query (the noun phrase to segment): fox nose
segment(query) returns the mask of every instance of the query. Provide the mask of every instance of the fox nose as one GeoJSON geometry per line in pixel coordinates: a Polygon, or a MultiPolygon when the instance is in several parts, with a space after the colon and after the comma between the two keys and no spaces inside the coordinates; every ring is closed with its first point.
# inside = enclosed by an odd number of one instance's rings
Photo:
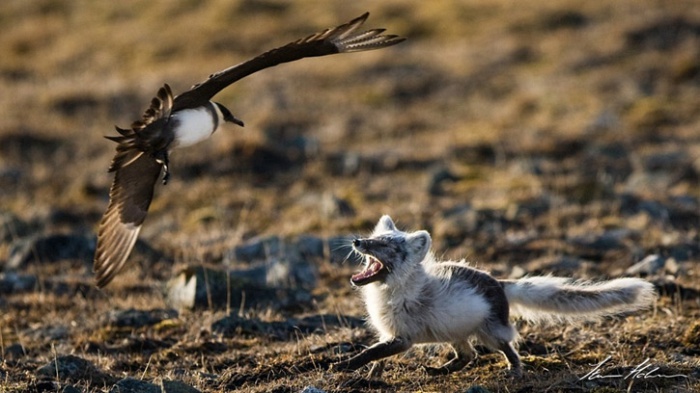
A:
{"type": "Polygon", "coordinates": [[[352,242],[353,246],[355,247],[359,247],[361,244],[361,239],[354,239],[352,242]]]}

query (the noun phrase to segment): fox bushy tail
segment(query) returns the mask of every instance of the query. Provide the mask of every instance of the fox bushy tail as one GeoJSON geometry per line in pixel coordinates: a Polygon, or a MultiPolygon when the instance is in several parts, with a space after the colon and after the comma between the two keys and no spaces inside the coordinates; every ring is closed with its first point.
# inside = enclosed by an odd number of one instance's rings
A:
{"type": "Polygon", "coordinates": [[[620,278],[596,283],[549,276],[525,277],[518,280],[505,280],[501,281],[508,299],[512,313],[530,321],[547,321],[593,319],[604,316],[637,310],[650,307],[655,300],[657,295],[652,284],[644,280],[636,278],[620,278]]]}

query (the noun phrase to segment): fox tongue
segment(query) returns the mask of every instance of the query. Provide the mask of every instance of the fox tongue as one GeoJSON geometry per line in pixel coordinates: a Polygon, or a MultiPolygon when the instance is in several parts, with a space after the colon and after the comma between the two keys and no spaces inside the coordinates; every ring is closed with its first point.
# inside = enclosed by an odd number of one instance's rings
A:
{"type": "Polygon", "coordinates": [[[382,270],[384,266],[380,261],[373,257],[369,257],[367,266],[360,272],[356,274],[351,277],[351,281],[354,283],[360,283],[372,277],[378,273],[382,270]]]}

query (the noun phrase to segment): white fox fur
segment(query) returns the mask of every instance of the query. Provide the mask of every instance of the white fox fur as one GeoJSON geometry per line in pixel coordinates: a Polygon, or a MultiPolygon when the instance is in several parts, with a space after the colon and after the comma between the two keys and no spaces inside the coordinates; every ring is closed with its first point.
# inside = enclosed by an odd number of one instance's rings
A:
{"type": "Polygon", "coordinates": [[[353,284],[360,287],[371,325],[378,334],[380,342],[352,358],[332,365],[337,370],[354,370],[369,362],[407,350],[412,344],[431,343],[450,343],[455,351],[456,357],[439,368],[425,368],[432,373],[446,373],[460,370],[475,356],[470,340],[475,337],[488,346],[503,352],[516,375],[520,373],[520,360],[512,345],[519,335],[509,320],[510,311],[528,320],[537,321],[589,319],[649,307],[656,297],[653,285],[638,278],[624,278],[594,283],[549,276],[524,278],[519,280],[496,280],[487,273],[473,268],[463,261],[437,261],[430,250],[431,240],[428,232],[420,231],[409,233],[398,230],[389,216],[382,216],[370,238],[354,240],[353,249],[365,257],[365,269],[352,277],[353,284]]]}
{"type": "Polygon", "coordinates": [[[588,320],[608,315],[634,311],[648,307],[656,300],[656,294],[651,283],[637,278],[621,278],[599,282],[590,282],[559,277],[547,276],[528,277],[517,280],[501,280],[513,314],[529,321],[538,322],[542,321],[549,322],[553,320],[564,321],[588,320]]]}

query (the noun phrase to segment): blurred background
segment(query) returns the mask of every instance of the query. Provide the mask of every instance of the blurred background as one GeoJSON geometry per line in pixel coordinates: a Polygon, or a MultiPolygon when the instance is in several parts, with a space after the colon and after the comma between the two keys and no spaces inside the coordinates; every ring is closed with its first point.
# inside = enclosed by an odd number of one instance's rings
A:
{"type": "MultiPolygon", "coordinates": [[[[292,40],[372,11],[367,27],[385,27],[409,40],[388,50],[306,60],[269,69],[236,83],[215,98],[247,122],[244,129],[229,125],[206,143],[173,153],[173,183],[159,188],[141,238],[166,250],[240,228],[243,238],[261,234],[331,233],[368,230],[383,212],[390,214],[405,228],[436,228],[440,249],[487,259],[474,249],[469,229],[448,221],[469,212],[499,215],[497,237],[512,230],[525,236],[532,231],[551,231],[554,238],[578,230],[582,236],[609,227],[629,227],[651,237],[649,223],[668,230],[698,227],[700,40],[700,6],[692,1],[549,2],[546,6],[537,1],[351,2],[206,1],[93,3],[92,1],[5,1],[0,9],[0,84],[0,182],[2,209],[22,219],[50,224],[51,217],[68,215],[73,230],[91,232],[106,206],[111,175],[106,172],[115,146],[103,137],[138,119],[161,84],[170,83],[176,95],[215,72],[292,40]],[[651,207],[646,221],[635,214],[640,204],[651,207]]],[[[640,242],[646,248],[663,245],[640,242]]]]}
{"type": "MultiPolygon", "coordinates": [[[[429,229],[438,256],[468,259],[502,277],[545,272],[588,277],[617,276],[644,259],[641,272],[697,285],[700,243],[700,2],[641,0],[591,1],[364,1],[342,2],[253,0],[169,1],[110,1],[7,0],[0,2],[0,258],[6,272],[18,271],[90,286],[94,232],[106,207],[112,176],[106,172],[116,145],[102,137],[138,119],[159,87],[168,82],[176,95],[216,71],[370,11],[367,28],[381,27],[408,40],[388,49],[305,60],[268,69],[236,83],[215,97],[247,125],[243,128],[228,124],[208,141],[171,154],[171,181],[158,187],[130,268],[113,286],[123,289],[169,278],[172,264],[228,264],[231,249],[259,238],[309,235],[320,238],[367,234],[382,214],[390,214],[402,229],[429,229]]],[[[340,292],[315,306],[332,311],[340,303],[361,316],[362,306],[345,283],[356,265],[345,263],[339,273],[327,275],[325,286],[340,292]]],[[[134,299],[116,291],[112,300],[107,304],[130,307],[134,299]]],[[[23,302],[0,299],[8,308],[23,302]]]]}

